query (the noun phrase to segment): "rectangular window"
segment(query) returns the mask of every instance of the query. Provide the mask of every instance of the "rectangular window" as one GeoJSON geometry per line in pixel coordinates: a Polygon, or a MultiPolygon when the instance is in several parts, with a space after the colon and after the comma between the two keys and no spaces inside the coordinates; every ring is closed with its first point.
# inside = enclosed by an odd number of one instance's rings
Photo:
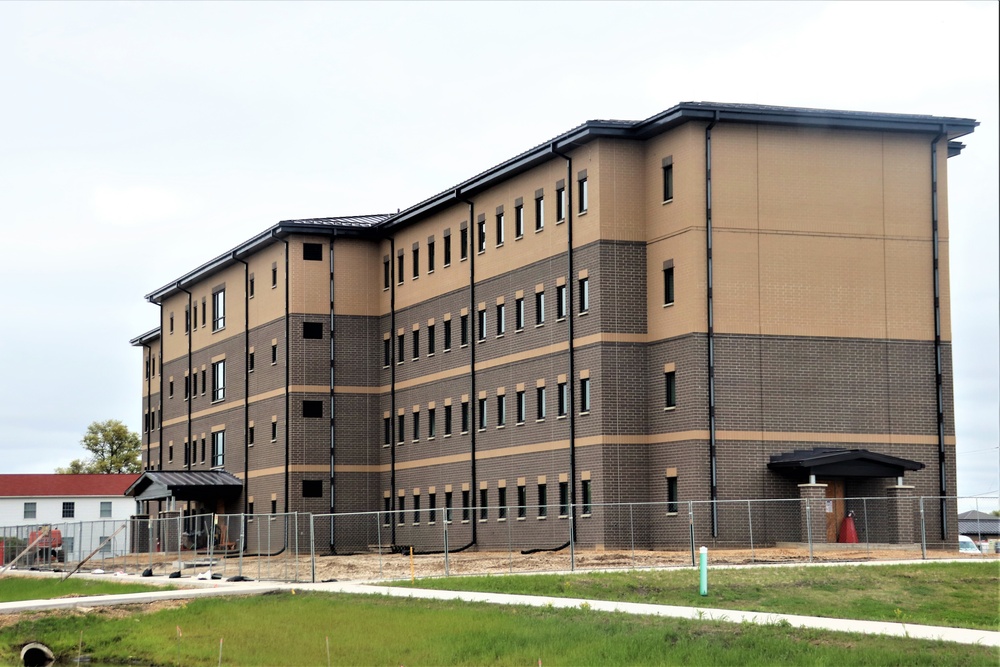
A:
{"type": "Polygon", "coordinates": [[[397,335],[397,354],[396,363],[398,364],[403,363],[405,356],[405,334],[401,333],[397,335]]]}
{"type": "Polygon", "coordinates": [[[276,265],[272,265],[271,275],[272,289],[276,288],[278,283],[278,271],[276,265]]]}
{"type": "Polygon", "coordinates": [[[451,523],[453,518],[452,512],[453,506],[453,493],[450,491],[446,491],[445,496],[445,520],[447,523],[451,523]]]}
{"type": "Polygon", "coordinates": [[[414,330],[412,333],[412,356],[413,360],[417,360],[420,354],[419,349],[419,330],[414,330]]]}
{"type": "Polygon", "coordinates": [[[198,306],[196,301],[192,306],[193,310],[192,324],[194,329],[197,329],[198,323],[198,306]]]}
{"type": "Polygon", "coordinates": [[[436,438],[436,408],[428,408],[428,438],[436,438]]]}
{"type": "Polygon", "coordinates": [[[303,322],[303,339],[323,339],[323,324],[320,322],[303,322]]]}
{"type": "Polygon", "coordinates": [[[206,463],[206,439],[203,437],[201,440],[201,463],[206,463]]]}
{"type": "Polygon", "coordinates": [[[184,446],[184,450],[183,463],[184,467],[188,467],[191,461],[191,445],[185,441],[184,446]]]}
{"type": "Polygon", "coordinates": [[[526,400],[525,391],[521,390],[516,392],[516,423],[523,424],[526,418],[526,400]]]}
{"type": "Polygon", "coordinates": [[[404,444],[405,440],[405,415],[400,413],[397,417],[397,444],[400,445],[404,444]]]}
{"type": "Polygon", "coordinates": [[[420,524],[420,496],[416,494],[413,498],[413,512],[412,521],[414,525],[420,524]]]}
{"type": "Polygon", "coordinates": [[[434,355],[436,346],[435,338],[435,325],[433,324],[428,325],[427,348],[428,346],[427,352],[428,356],[434,355]]]}
{"type": "Polygon", "coordinates": [[[566,214],[566,192],[565,188],[560,188],[556,190],[556,217],[557,221],[561,221],[565,220],[566,214]]]}
{"type": "Polygon", "coordinates": [[[185,320],[184,331],[186,334],[189,333],[191,326],[191,312],[187,309],[185,309],[185,320]]]}
{"type": "Polygon", "coordinates": [[[589,311],[589,278],[583,278],[578,281],[579,295],[579,311],[581,314],[589,311]]]}
{"type": "Polygon", "coordinates": [[[248,289],[248,298],[253,298],[255,294],[255,279],[253,275],[249,276],[248,289]]]}
{"type": "Polygon", "coordinates": [[[216,331],[225,327],[225,290],[224,289],[213,292],[213,331],[216,331]]]}
{"type": "Polygon", "coordinates": [[[666,511],[669,513],[677,513],[678,509],[678,493],[677,476],[666,477],[667,485],[667,500],[666,511]]]}
{"type": "Polygon", "coordinates": [[[547,517],[547,484],[542,483],[538,485],[538,517],[547,517]]]}
{"type": "Polygon", "coordinates": [[[448,404],[444,408],[444,436],[452,436],[452,405],[448,404]]]}
{"type": "Polygon", "coordinates": [[[539,325],[544,324],[545,318],[545,296],[544,292],[536,292],[536,326],[539,325]]]}
{"type": "Polygon", "coordinates": [[[470,497],[470,491],[465,488],[462,492],[462,521],[467,523],[470,519],[471,514],[470,497]]]}
{"type": "Polygon", "coordinates": [[[450,266],[451,262],[451,238],[449,234],[445,234],[443,238],[444,250],[443,262],[445,267],[450,266]]]}
{"type": "Polygon", "coordinates": [[[501,336],[505,334],[505,304],[500,304],[496,306],[496,335],[501,336]]]}
{"type": "Polygon", "coordinates": [[[488,520],[488,491],[485,487],[480,489],[479,518],[482,522],[488,520]]]}
{"type": "Polygon", "coordinates": [[[486,408],[487,400],[485,397],[478,400],[478,426],[479,430],[484,430],[487,426],[487,412],[486,408]]]}
{"type": "Polygon", "coordinates": [[[581,495],[582,505],[581,510],[583,515],[590,515],[592,512],[591,480],[587,479],[581,481],[581,495]]]}
{"type": "Polygon", "coordinates": [[[544,227],[544,197],[536,195],[535,204],[535,231],[541,231],[544,227]]]}
{"type": "Polygon", "coordinates": [[[467,259],[469,247],[468,231],[467,227],[460,230],[460,259],[463,260],[467,259]]]}
{"type": "Polygon", "coordinates": [[[515,331],[521,331],[524,327],[524,298],[517,298],[515,301],[515,331]]]}
{"type": "Polygon", "coordinates": [[[469,319],[467,314],[465,314],[460,316],[460,345],[463,347],[468,345],[469,339],[469,319]]]}
{"type": "Polygon", "coordinates": [[[391,362],[391,342],[390,338],[385,338],[383,341],[383,366],[386,367],[390,366],[391,362]]]}
{"type": "Polygon", "coordinates": [[[392,425],[390,417],[383,417],[383,423],[384,433],[383,444],[387,446],[391,445],[392,439],[392,425]]]}
{"type": "Polygon", "coordinates": [[[420,413],[415,411],[412,415],[413,425],[412,439],[417,442],[420,438],[420,413]]]}
{"type": "Polygon", "coordinates": [[[461,403],[461,431],[463,434],[468,432],[469,428],[469,404],[466,400],[461,403]]]}
{"type": "Polygon", "coordinates": [[[225,456],[225,430],[212,432],[212,467],[220,467],[224,466],[225,456]]]}
{"type": "Polygon", "coordinates": [[[664,305],[670,305],[674,303],[674,267],[671,265],[664,268],[663,273],[664,305]]]}
{"type": "Polygon", "coordinates": [[[443,324],[444,328],[443,335],[443,348],[446,352],[451,350],[452,346],[452,324],[451,320],[445,320],[443,324]]]}
{"type": "Polygon", "coordinates": [[[508,511],[507,504],[506,487],[500,487],[498,490],[498,520],[506,520],[508,511]]]}
{"type": "Polygon", "coordinates": [[[588,181],[585,176],[578,181],[578,209],[581,214],[587,212],[589,204],[589,196],[588,181]]]}
{"type": "Polygon", "coordinates": [[[477,251],[482,254],[486,248],[486,222],[485,217],[483,217],[477,221],[477,251]]]}
{"type": "Polygon", "coordinates": [[[671,158],[665,158],[662,169],[663,189],[663,201],[667,202],[672,200],[674,195],[673,182],[673,168],[672,163],[666,163],[671,158]]]}
{"type": "Polygon", "coordinates": [[[225,367],[225,360],[212,363],[212,380],[213,384],[212,401],[222,401],[225,397],[226,376],[225,367]]]}
{"type": "Polygon", "coordinates": [[[273,343],[271,346],[271,364],[276,365],[278,361],[277,344],[273,343]]]}
{"type": "Polygon", "coordinates": [[[591,390],[590,378],[582,378],[580,381],[580,409],[581,413],[588,413],[591,408],[591,397],[590,388],[591,390]]]}
{"type": "Polygon", "coordinates": [[[515,208],[515,238],[521,238],[524,234],[524,210],[523,205],[517,205],[515,208]]]}
{"type": "Polygon", "coordinates": [[[478,311],[478,339],[480,342],[485,341],[486,337],[487,321],[487,317],[485,309],[478,311]]]}
{"type": "Polygon", "coordinates": [[[323,401],[319,400],[302,400],[302,414],[303,418],[323,418],[323,401]]]}
{"type": "Polygon", "coordinates": [[[428,493],[428,522],[432,524],[436,523],[436,516],[437,512],[436,501],[436,493],[428,493]]]}
{"type": "Polygon", "coordinates": [[[385,257],[383,261],[383,289],[388,290],[391,284],[391,265],[389,257],[385,257]]]}
{"type": "Polygon", "coordinates": [[[397,273],[396,278],[399,285],[403,284],[405,275],[404,271],[405,263],[405,258],[400,249],[400,254],[397,255],[397,273]]]}
{"type": "Polygon", "coordinates": [[[320,480],[302,480],[302,498],[321,498],[323,495],[323,482],[320,480]]]}
{"type": "Polygon", "coordinates": [[[561,518],[569,516],[569,495],[568,482],[561,482],[559,484],[559,515],[561,518]]]}
{"type": "Polygon", "coordinates": [[[248,428],[248,445],[253,445],[255,441],[255,427],[251,425],[248,428]]]}
{"type": "Polygon", "coordinates": [[[435,268],[435,242],[429,239],[427,247],[428,273],[434,272],[435,268]]]}
{"type": "Polygon", "coordinates": [[[32,519],[37,518],[37,502],[25,502],[23,509],[23,518],[28,519],[32,519]]]}
{"type": "Polygon", "coordinates": [[[519,484],[517,490],[518,516],[519,519],[524,519],[526,515],[527,500],[526,499],[526,488],[524,484],[519,484]]]}
{"type": "Polygon", "coordinates": [[[544,420],[546,416],[545,391],[545,387],[537,387],[536,390],[537,414],[536,420],[544,420]]]}
{"type": "Polygon", "coordinates": [[[496,215],[496,245],[502,245],[505,239],[504,218],[504,214],[501,212],[496,215]]]}
{"type": "Polygon", "coordinates": [[[189,400],[191,393],[191,380],[190,376],[185,376],[184,381],[184,400],[189,400]]]}
{"type": "Polygon", "coordinates": [[[558,416],[563,417],[567,416],[569,400],[568,387],[567,382],[558,383],[558,416]]]}
{"type": "Polygon", "coordinates": [[[277,421],[271,421],[271,442],[277,442],[278,428],[277,421]]]}
{"type": "Polygon", "coordinates": [[[497,427],[505,426],[506,422],[506,396],[502,394],[497,397],[497,427]]]}
{"type": "Polygon", "coordinates": [[[174,317],[172,312],[169,316],[169,332],[171,335],[174,331],[174,317]]]}
{"type": "Polygon", "coordinates": [[[192,387],[191,391],[193,396],[197,396],[198,392],[198,373],[196,369],[192,373],[192,387]]]}
{"type": "Polygon", "coordinates": [[[419,277],[419,248],[415,246],[412,250],[412,278],[415,279],[419,277]]]}
{"type": "Polygon", "coordinates": [[[201,324],[203,327],[206,326],[207,308],[207,298],[202,297],[202,311],[201,324]]]}
{"type": "Polygon", "coordinates": [[[391,497],[385,496],[383,504],[383,525],[389,526],[391,522],[391,497]]]}
{"type": "Polygon", "coordinates": [[[303,243],[303,259],[307,261],[322,261],[322,244],[314,243],[303,243]]]}
{"type": "Polygon", "coordinates": [[[248,352],[248,359],[247,363],[248,367],[248,372],[253,372],[255,369],[255,352],[248,352]]]}
{"type": "Polygon", "coordinates": [[[405,496],[398,496],[397,513],[397,524],[402,525],[405,521],[405,496]]]}
{"type": "Polygon", "coordinates": [[[672,408],[676,407],[676,379],[674,371],[664,373],[665,391],[665,408],[672,408]]]}
{"type": "Polygon", "coordinates": [[[557,319],[562,319],[566,317],[567,311],[567,291],[565,285],[557,285],[557,295],[556,293],[557,301],[557,319]]]}

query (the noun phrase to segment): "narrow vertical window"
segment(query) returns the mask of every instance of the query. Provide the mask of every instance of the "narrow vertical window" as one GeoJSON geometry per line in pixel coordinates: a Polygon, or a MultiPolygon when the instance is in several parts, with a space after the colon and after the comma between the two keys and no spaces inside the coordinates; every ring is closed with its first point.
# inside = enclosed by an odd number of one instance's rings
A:
{"type": "Polygon", "coordinates": [[[391,338],[384,338],[383,343],[383,366],[386,367],[390,366],[391,362],[391,338]]]}
{"type": "Polygon", "coordinates": [[[436,499],[436,493],[428,493],[428,522],[432,524],[436,523],[437,510],[436,499]]]}
{"type": "Polygon", "coordinates": [[[462,228],[460,231],[460,259],[463,260],[467,259],[468,255],[469,247],[469,234],[467,228],[462,228]]]}
{"type": "Polygon", "coordinates": [[[445,320],[443,324],[444,328],[443,333],[443,348],[446,352],[451,350],[452,346],[452,323],[450,319],[449,320],[445,320]]]}
{"type": "Polygon", "coordinates": [[[535,231],[541,231],[544,227],[544,198],[540,191],[536,192],[535,205],[535,231]]]}
{"type": "Polygon", "coordinates": [[[526,397],[524,389],[516,392],[516,423],[523,424],[526,418],[526,397]]]}
{"type": "Polygon", "coordinates": [[[248,372],[253,372],[255,369],[255,353],[252,351],[248,353],[247,367],[248,365],[248,372]]]}
{"type": "Polygon", "coordinates": [[[568,387],[567,382],[560,382],[557,387],[558,391],[558,416],[563,417],[567,416],[569,400],[568,387]]]}
{"type": "Polygon", "coordinates": [[[225,456],[225,430],[212,432],[212,467],[220,467],[224,466],[225,456]]]}
{"type": "Polygon", "coordinates": [[[505,238],[505,232],[504,215],[502,207],[501,207],[496,215],[496,245],[500,245],[504,244],[505,238]]]}
{"type": "Polygon", "coordinates": [[[436,437],[436,408],[428,408],[428,438],[432,439],[436,437]]]}
{"type": "Polygon", "coordinates": [[[404,280],[404,275],[405,258],[403,254],[403,250],[400,250],[397,256],[397,284],[403,284],[404,280]]]}
{"type": "Polygon", "coordinates": [[[383,289],[389,289],[391,282],[391,266],[390,261],[388,256],[385,256],[383,263],[383,289]]]}
{"type": "Polygon", "coordinates": [[[435,328],[435,324],[429,324],[428,328],[427,353],[429,357],[435,354],[436,343],[435,328]]]}
{"type": "Polygon", "coordinates": [[[565,187],[561,187],[556,189],[556,217],[557,221],[563,221],[566,217],[566,211],[567,195],[565,187]]]}
{"type": "Polygon", "coordinates": [[[412,440],[417,442],[420,438],[420,413],[415,411],[412,415],[413,427],[412,440]]]}
{"type": "Polygon", "coordinates": [[[478,399],[478,426],[479,430],[485,430],[487,426],[487,407],[486,409],[487,399],[484,397],[478,399]]]}
{"type": "Polygon", "coordinates": [[[420,523],[420,495],[415,495],[413,499],[413,512],[412,521],[415,526],[420,523]]]}
{"type": "Polygon", "coordinates": [[[469,319],[467,314],[460,315],[460,345],[463,347],[469,344],[469,319]]]}
{"type": "Polygon", "coordinates": [[[397,517],[397,525],[401,525],[405,523],[405,496],[402,495],[398,496],[397,517]]]}
{"type": "Polygon", "coordinates": [[[469,431],[469,405],[468,401],[462,401],[461,406],[461,432],[464,434],[469,431]]]}
{"type": "Polygon", "coordinates": [[[524,326],[524,298],[517,298],[515,301],[515,330],[518,331],[523,330],[524,326]]]}
{"type": "Polygon", "coordinates": [[[170,313],[169,318],[169,332],[171,335],[174,331],[174,317],[173,313],[170,313]]]}
{"type": "Polygon", "coordinates": [[[581,511],[583,515],[590,515],[592,511],[592,497],[591,480],[586,479],[581,481],[581,505],[582,503],[581,511]]]}
{"type": "Polygon", "coordinates": [[[451,523],[453,519],[453,515],[452,511],[453,507],[453,493],[450,491],[446,491],[445,496],[445,519],[446,523],[451,523]]]}
{"type": "Polygon", "coordinates": [[[548,503],[547,498],[547,485],[544,483],[538,483],[538,515],[541,519],[547,516],[548,503]]]}
{"type": "Polygon", "coordinates": [[[498,502],[497,506],[498,510],[498,520],[506,520],[508,511],[507,500],[506,487],[498,487],[498,502]]]}
{"type": "Polygon", "coordinates": [[[506,397],[504,393],[497,396],[497,426],[500,427],[505,426],[506,422],[506,397]]]}
{"type": "Polygon", "coordinates": [[[271,276],[272,289],[277,287],[278,281],[278,272],[277,268],[276,263],[272,265],[271,276]]]}
{"type": "Polygon", "coordinates": [[[397,444],[400,445],[404,444],[405,440],[405,414],[399,414],[397,417],[397,444]]]}
{"type": "Polygon", "coordinates": [[[427,255],[428,273],[434,272],[435,268],[435,243],[433,237],[428,241],[427,250],[427,255]]]}
{"type": "Polygon", "coordinates": [[[557,285],[556,292],[557,319],[562,319],[566,317],[567,311],[567,290],[565,285],[557,285]]]}
{"type": "Polygon", "coordinates": [[[569,513],[569,493],[568,482],[560,481],[559,484],[559,514],[561,518],[567,517],[569,513]]]}
{"type": "Polygon", "coordinates": [[[271,364],[273,365],[277,364],[278,359],[277,348],[277,344],[272,342],[271,349],[271,364]]]}
{"type": "Polygon", "coordinates": [[[419,277],[419,247],[413,247],[412,252],[412,278],[415,279],[419,277]]]}
{"type": "Polygon", "coordinates": [[[443,265],[446,267],[450,266],[451,262],[451,238],[450,233],[446,233],[443,237],[443,265]]]}
{"type": "Polygon", "coordinates": [[[676,379],[674,370],[664,373],[665,397],[665,408],[672,408],[676,407],[676,379]]]}
{"type": "Polygon", "coordinates": [[[515,238],[521,238],[524,234],[524,207],[519,202],[515,207],[515,238]]]}
{"type": "Polygon", "coordinates": [[[255,294],[255,279],[252,273],[249,277],[248,286],[248,297],[253,298],[255,294]]]}
{"type": "Polygon", "coordinates": [[[477,252],[482,253],[486,250],[486,223],[485,216],[481,216],[477,223],[477,252]]]}
{"type": "Polygon", "coordinates": [[[544,292],[537,292],[535,301],[536,309],[536,326],[539,325],[544,324],[545,318],[545,296],[544,292]]]}
{"type": "Polygon", "coordinates": [[[225,290],[221,289],[213,293],[213,331],[221,329],[225,327],[225,290]]]}
{"type": "Polygon", "coordinates": [[[674,195],[673,180],[673,173],[672,156],[663,159],[662,169],[663,193],[663,201],[667,202],[672,200],[674,195]]]}
{"type": "Polygon", "coordinates": [[[405,334],[399,333],[397,336],[397,353],[396,364],[402,364],[405,357],[405,334]]]}
{"type": "Polygon", "coordinates": [[[523,519],[526,517],[527,501],[525,485],[519,483],[517,490],[518,518],[523,519]]]}
{"type": "Polygon", "coordinates": [[[501,336],[505,334],[505,304],[498,304],[496,307],[496,335],[501,336]]]}
{"type": "Polygon", "coordinates": [[[586,175],[586,171],[580,172],[578,183],[578,211],[582,214],[587,212],[589,205],[589,195],[588,180],[586,175]]]}
{"type": "Polygon", "coordinates": [[[678,487],[676,475],[666,477],[667,486],[666,493],[666,501],[667,499],[666,510],[667,513],[677,513],[678,509],[678,487]]]}
{"type": "Polygon", "coordinates": [[[391,500],[389,496],[385,496],[383,506],[383,525],[389,526],[391,521],[391,500]]]}
{"type": "Polygon", "coordinates": [[[446,404],[444,408],[444,434],[446,437],[452,435],[452,405],[446,404]]]}
{"type": "Polygon", "coordinates": [[[191,326],[191,312],[187,309],[185,309],[185,321],[184,330],[185,334],[189,333],[191,326]]]}
{"type": "Polygon", "coordinates": [[[488,520],[488,491],[485,487],[480,489],[479,516],[480,521],[484,521],[488,520]]]}
{"type": "Polygon", "coordinates": [[[255,438],[255,426],[248,426],[248,435],[247,439],[248,441],[248,445],[253,445],[255,438]]]}
{"type": "Polygon", "coordinates": [[[420,354],[419,349],[419,330],[414,330],[412,333],[412,356],[413,360],[417,360],[420,354]]]}
{"type": "Polygon", "coordinates": [[[485,341],[486,337],[487,322],[487,318],[486,309],[478,310],[478,341],[485,341]]]}
{"type": "Polygon", "coordinates": [[[546,396],[545,387],[536,387],[536,408],[537,420],[544,420],[546,416],[546,396]]]}
{"type": "Polygon", "coordinates": [[[663,270],[663,305],[670,305],[674,303],[675,294],[674,273],[674,268],[672,260],[668,260],[665,264],[663,270]]]}
{"type": "Polygon", "coordinates": [[[272,420],[271,425],[271,441],[276,443],[278,432],[278,425],[276,420],[272,420]]]}
{"type": "Polygon", "coordinates": [[[468,522],[471,517],[470,492],[468,489],[463,489],[462,494],[462,522],[468,522]]]}
{"type": "Polygon", "coordinates": [[[589,311],[589,278],[581,278],[578,283],[579,301],[579,311],[581,314],[589,311]]]}
{"type": "Polygon", "coordinates": [[[580,409],[581,413],[586,413],[590,412],[591,406],[591,387],[590,378],[580,378],[580,409]]]}
{"type": "Polygon", "coordinates": [[[222,401],[225,397],[226,376],[225,371],[225,361],[221,360],[212,364],[212,380],[213,386],[212,401],[222,401]]]}

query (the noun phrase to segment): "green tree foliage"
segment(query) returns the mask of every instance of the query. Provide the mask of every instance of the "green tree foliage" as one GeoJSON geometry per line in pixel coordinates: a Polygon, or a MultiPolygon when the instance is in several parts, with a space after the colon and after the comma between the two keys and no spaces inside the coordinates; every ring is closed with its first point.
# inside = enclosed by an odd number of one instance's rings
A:
{"type": "Polygon", "coordinates": [[[130,431],[120,420],[111,420],[91,423],[81,441],[81,445],[89,452],[90,456],[86,460],[75,459],[66,468],[56,468],[56,474],[78,474],[82,473],[97,474],[137,473],[142,471],[140,458],[141,440],[138,434],[130,431]]]}

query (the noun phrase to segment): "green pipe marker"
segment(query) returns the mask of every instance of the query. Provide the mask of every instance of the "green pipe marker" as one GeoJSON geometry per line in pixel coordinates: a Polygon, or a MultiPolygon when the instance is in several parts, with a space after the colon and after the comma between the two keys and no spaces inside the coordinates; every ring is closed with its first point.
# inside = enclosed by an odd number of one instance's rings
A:
{"type": "Polygon", "coordinates": [[[707,556],[707,547],[702,546],[700,549],[700,596],[707,596],[708,592],[707,556]]]}

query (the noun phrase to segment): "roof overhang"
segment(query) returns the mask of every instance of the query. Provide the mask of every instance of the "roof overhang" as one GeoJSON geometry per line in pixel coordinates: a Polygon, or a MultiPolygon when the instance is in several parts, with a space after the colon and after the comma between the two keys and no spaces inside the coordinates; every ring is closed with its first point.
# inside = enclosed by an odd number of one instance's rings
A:
{"type": "Polygon", "coordinates": [[[902,477],[905,471],[913,471],[922,469],[926,466],[922,463],[878,453],[863,449],[817,448],[816,449],[795,451],[771,456],[768,468],[773,471],[794,478],[806,478],[810,475],[821,477],[846,477],[881,478],[902,477]]]}
{"type": "Polygon", "coordinates": [[[132,496],[137,500],[141,501],[171,498],[184,501],[188,500],[199,501],[212,500],[220,498],[234,498],[238,496],[243,486],[242,481],[226,471],[220,470],[194,472],[182,471],[146,471],[125,492],[125,496],[132,496]]]}

